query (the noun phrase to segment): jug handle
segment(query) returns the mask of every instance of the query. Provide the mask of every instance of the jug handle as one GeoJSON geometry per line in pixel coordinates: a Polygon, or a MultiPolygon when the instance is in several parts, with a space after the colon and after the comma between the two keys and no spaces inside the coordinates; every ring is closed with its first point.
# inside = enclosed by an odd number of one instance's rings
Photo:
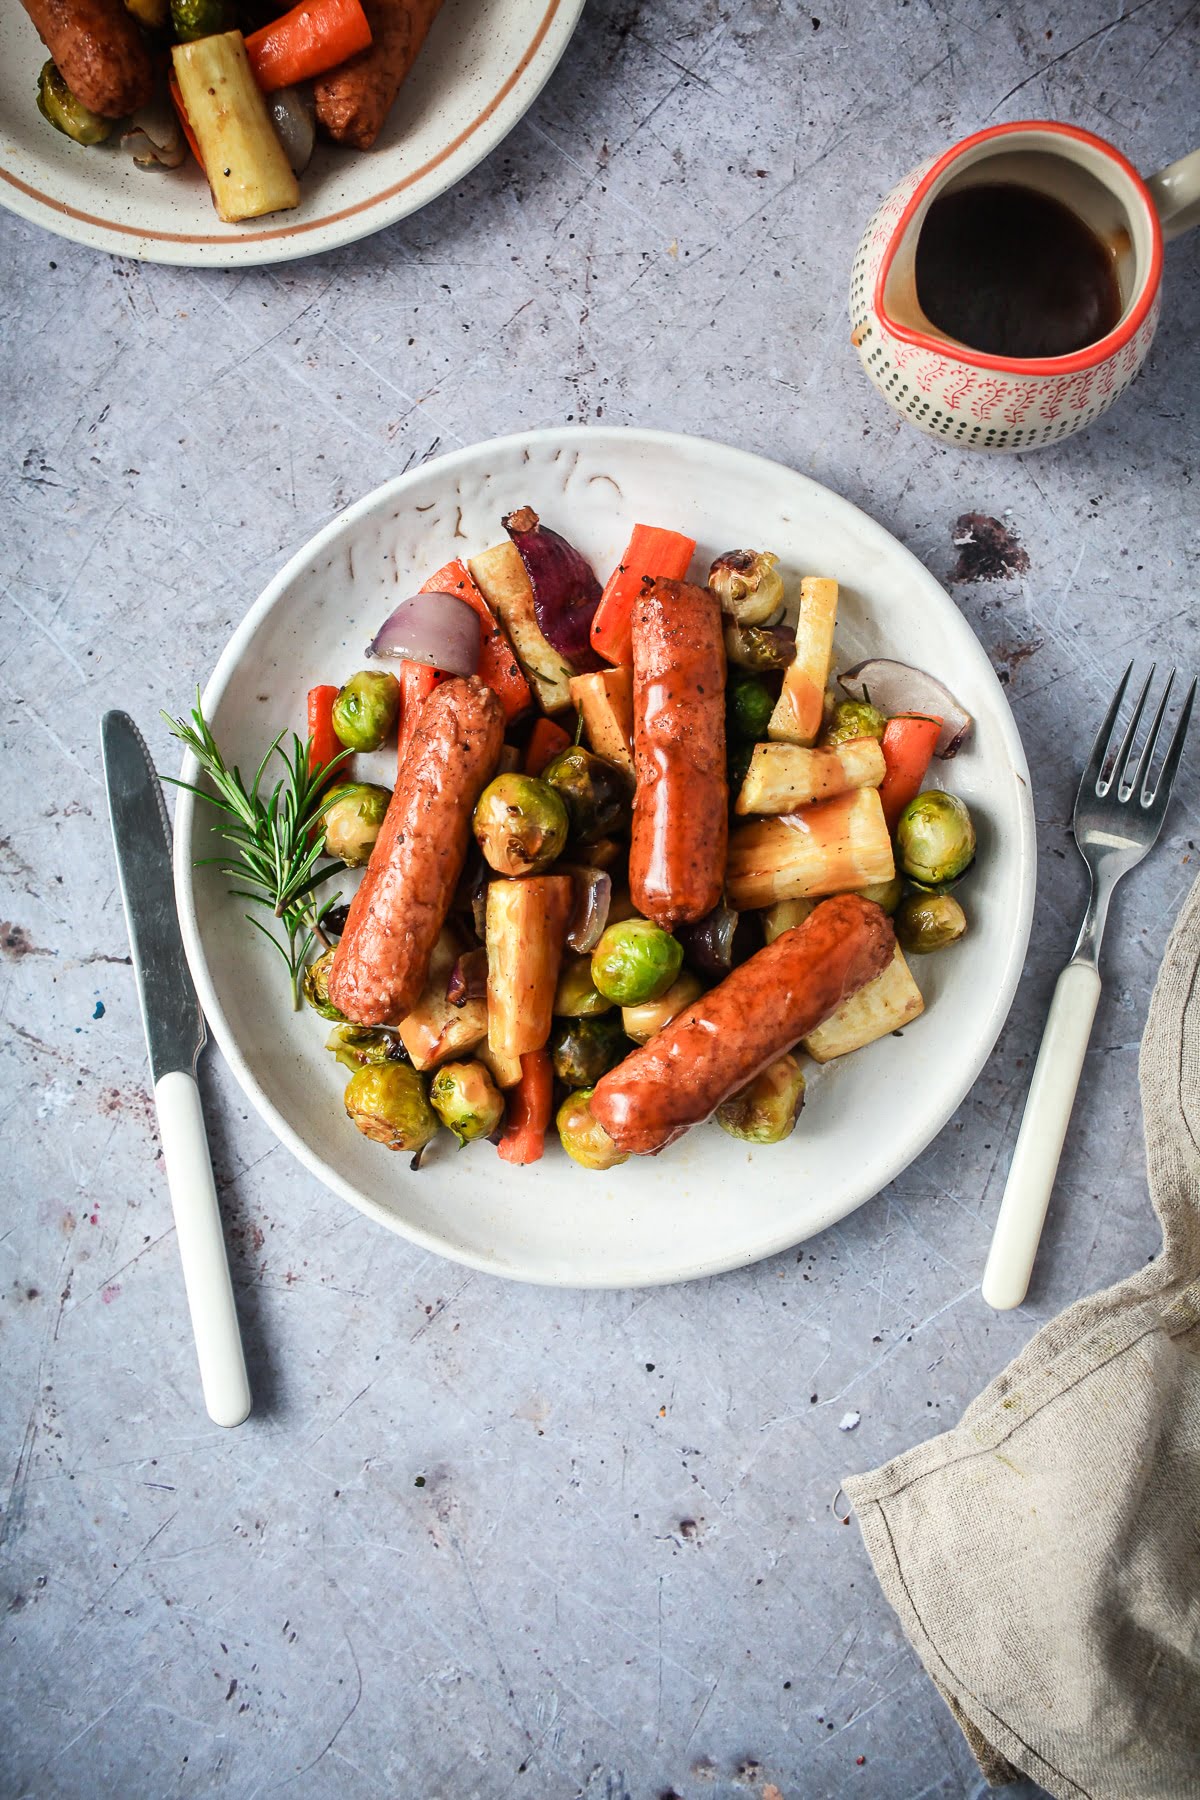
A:
{"type": "Polygon", "coordinates": [[[1169,241],[1200,224],[1200,147],[1175,162],[1146,178],[1146,185],[1159,215],[1164,239],[1169,241]]]}

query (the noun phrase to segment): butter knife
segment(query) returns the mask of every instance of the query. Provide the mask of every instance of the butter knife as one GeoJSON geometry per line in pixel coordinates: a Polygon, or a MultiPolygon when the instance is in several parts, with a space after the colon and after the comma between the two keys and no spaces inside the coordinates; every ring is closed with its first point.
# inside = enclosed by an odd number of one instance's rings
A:
{"type": "Polygon", "coordinates": [[[103,762],[118,872],[149,1055],[163,1151],[205,1404],[211,1419],[232,1428],[248,1417],[251,1401],[195,1069],[206,1038],[204,1021],[184,955],[172,880],[171,833],[159,782],[140,732],[127,713],[110,710],[102,722],[103,762]]]}

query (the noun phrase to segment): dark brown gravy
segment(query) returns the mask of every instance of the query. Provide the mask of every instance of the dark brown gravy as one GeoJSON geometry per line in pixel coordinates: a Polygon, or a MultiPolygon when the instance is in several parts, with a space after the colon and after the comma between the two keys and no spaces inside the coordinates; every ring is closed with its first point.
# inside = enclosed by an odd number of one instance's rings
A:
{"type": "Polygon", "coordinates": [[[1111,251],[1074,212],[1055,198],[1015,183],[992,183],[944,194],[932,202],[919,236],[915,264],[918,301],[927,318],[945,334],[977,350],[1002,357],[1049,358],[1069,355],[1101,339],[1117,325],[1123,307],[1111,251]]]}

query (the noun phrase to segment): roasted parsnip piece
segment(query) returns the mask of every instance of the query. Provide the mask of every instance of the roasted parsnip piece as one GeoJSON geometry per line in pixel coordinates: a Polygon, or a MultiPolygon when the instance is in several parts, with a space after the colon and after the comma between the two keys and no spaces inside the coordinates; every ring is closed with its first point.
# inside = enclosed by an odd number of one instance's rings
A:
{"type": "Polygon", "coordinates": [[[924,1001],[898,945],[892,961],[882,973],[848,999],[804,1041],[804,1048],[817,1062],[824,1063],[860,1048],[907,1025],[924,1010],[924,1001]]]}
{"type": "Polygon", "coordinates": [[[762,819],[743,826],[730,836],[726,878],[728,904],[739,910],[765,908],[775,901],[854,891],[891,879],[895,872],[893,852],[877,790],[866,787],[780,817],[762,819]]]}
{"type": "Polygon", "coordinates": [[[432,952],[426,986],[416,1007],[399,1025],[398,1034],[415,1068],[425,1071],[474,1049],[487,1036],[488,1020],[486,999],[468,999],[460,1006],[450,1003],[447,997],[448,982],[462,946],[452,931],[443,929],[432,952]]]}
{"type": "Polygon", "coordinates": [[[299,186],[272,123],[265,100],[253,79],[241,33],[231,31],[172,46],[173,64],[187,118],[198,145],[219,217],[226,222],[238,222],[299,205],[299,186]]]}
{"type": "Polygon", "coordinates": [[[573,677],[569,684],[571,700],[582,714],[588,743],[595,753],[619,767],[632,779],[635,773],[632,748],[633,728],[632,673],[628,667],[616,667],[573,677]]]}
{"type": "Polygon", "coordinates": [[[543,711],[553,713],[571,705],[570,685],[572,668],[543,635],[537,621],[532,590],[519,552],[510,539],[468,560],[468,570],[492,611],[499,617],[511,641],[522,670],[533,687],[543,711]]]}
{"type": "Polygon", "coordinates": [[[804,922],[814,908],[815,902],[809,899],[802,898],[777,901],[763,910],[761,916],[765,943],[770,944],[785,931],[804,922]]]}
{"type": "Polygon", "coordinates": [[[793,744],[773,743],[756,745],[734,810],[739,814],[780,814],[860,788],[879,786],[887,766],[878,740],[862,736],[829,748],[808,748],[793,744]]]}
{"type": "Polygon", "coordinates": [[[563,875],[492,881],[487,889],[486,942],[488,961],[487,1034],[490,1048],[496,1057],[517,1057],[542,1048],[549,1038],[560,963],[573,902],[572,879],[563,875]]]}
{"type": "Polygon", "coordinates": [[[474,1056],[488,1068],[498,1087],[505,1091],[514,1087],[521,1081],[522,1069],[519,1057],[496,1053],[492,1050],[485,1037],[474,1051],[474,1056]]]}
{"type": "Polygon", "coordinates": [[[826,688],[829,677],[838,602],[838,583],[833,579],[807,576],[802,580],[799,612],[796,628],[796,657],[786,670],[783,686],[768,727],[769,738],[806,746],[814,743],[822,727],[826,688]]]}

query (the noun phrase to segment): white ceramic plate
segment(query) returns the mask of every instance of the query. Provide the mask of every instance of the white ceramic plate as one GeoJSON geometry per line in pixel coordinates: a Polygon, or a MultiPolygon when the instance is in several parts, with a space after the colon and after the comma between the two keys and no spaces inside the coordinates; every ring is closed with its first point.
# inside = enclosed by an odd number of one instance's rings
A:
{"type": "Polygon", "coordinates": [[[171,264],[225,267],[275,263],[318,253],[378,231],[438,197],[493,149],[527,111],[563,53],[582,9],[583,0],[446,0],[374,150],[363,154],[320,144],[302,179],[300,208],[243,225],[225,225],[216,217],[205,181],[191,160],[179,171],[142,171],[113,141],[89,150],[76,145],[46,123],[34,104],[37,76],[47,52],[18,0],[0,5],[0,204],[55,233],[118,255],[171,264]]]}
{"type": "Polygon", "coordinates": [[[504,1165],[485,1142],[455,1155],[447,1145],[421,1172],[357,1134],[341,1109],[345,1074],[322,1048],[327,1025],[313,1014],[292,1015],[282,963],[249,927],[216,872],[192,864],[211,851],[203,810],[181,792],[176,817],[176,883],[185,944],[205,1014],[243,1089],[284,1144],[333,1190],[385,1225],[444,1255],[496,1274],[570,1286],[625,1286],[695,1277],[751,1262],[812,1235],[851,1211],[899,1173],[944,1125],[976,1079],[1006,1017],[1024,959],[1034,895],[1035,847],[1027,765],[1008,705],[982,648],[946,594],[911,554],[847,501],[787,468],[712,443],[650,431],[571,428],[500,439],[434,461],[377,489],[321,531],[270,584],[227,645],[203,701],[226,758],[252,768],[278,728],[302,722],[308,686],[344,680],[362,664],[364,646],[392,605],[453,554],[471,554],[502,538],[500,514],[526,502],[581,547],[603,578],[619,557],[635,520],[665,523],[697,538],[697,571],[731,545],[770,547],[780,554],[793,591],[800,572],[833,574],[842,583],[838,667],[872,652],[895,655],[939,674],[975,716],[975,733],[953,764],[937,765],[974,811],[979,831],[978,864],[963,892],[972,931],[954,951],[917,962],[928,1011],[905,1033],[810,1074],[808,1100],[797,1129],[784,1145],[754,1149],[711,1125],[695,1130],[657,1159],[632,1160],[606,1175],[580,1171],[554,1142],[543,1161],[525,1170],[504,1165]]]}

